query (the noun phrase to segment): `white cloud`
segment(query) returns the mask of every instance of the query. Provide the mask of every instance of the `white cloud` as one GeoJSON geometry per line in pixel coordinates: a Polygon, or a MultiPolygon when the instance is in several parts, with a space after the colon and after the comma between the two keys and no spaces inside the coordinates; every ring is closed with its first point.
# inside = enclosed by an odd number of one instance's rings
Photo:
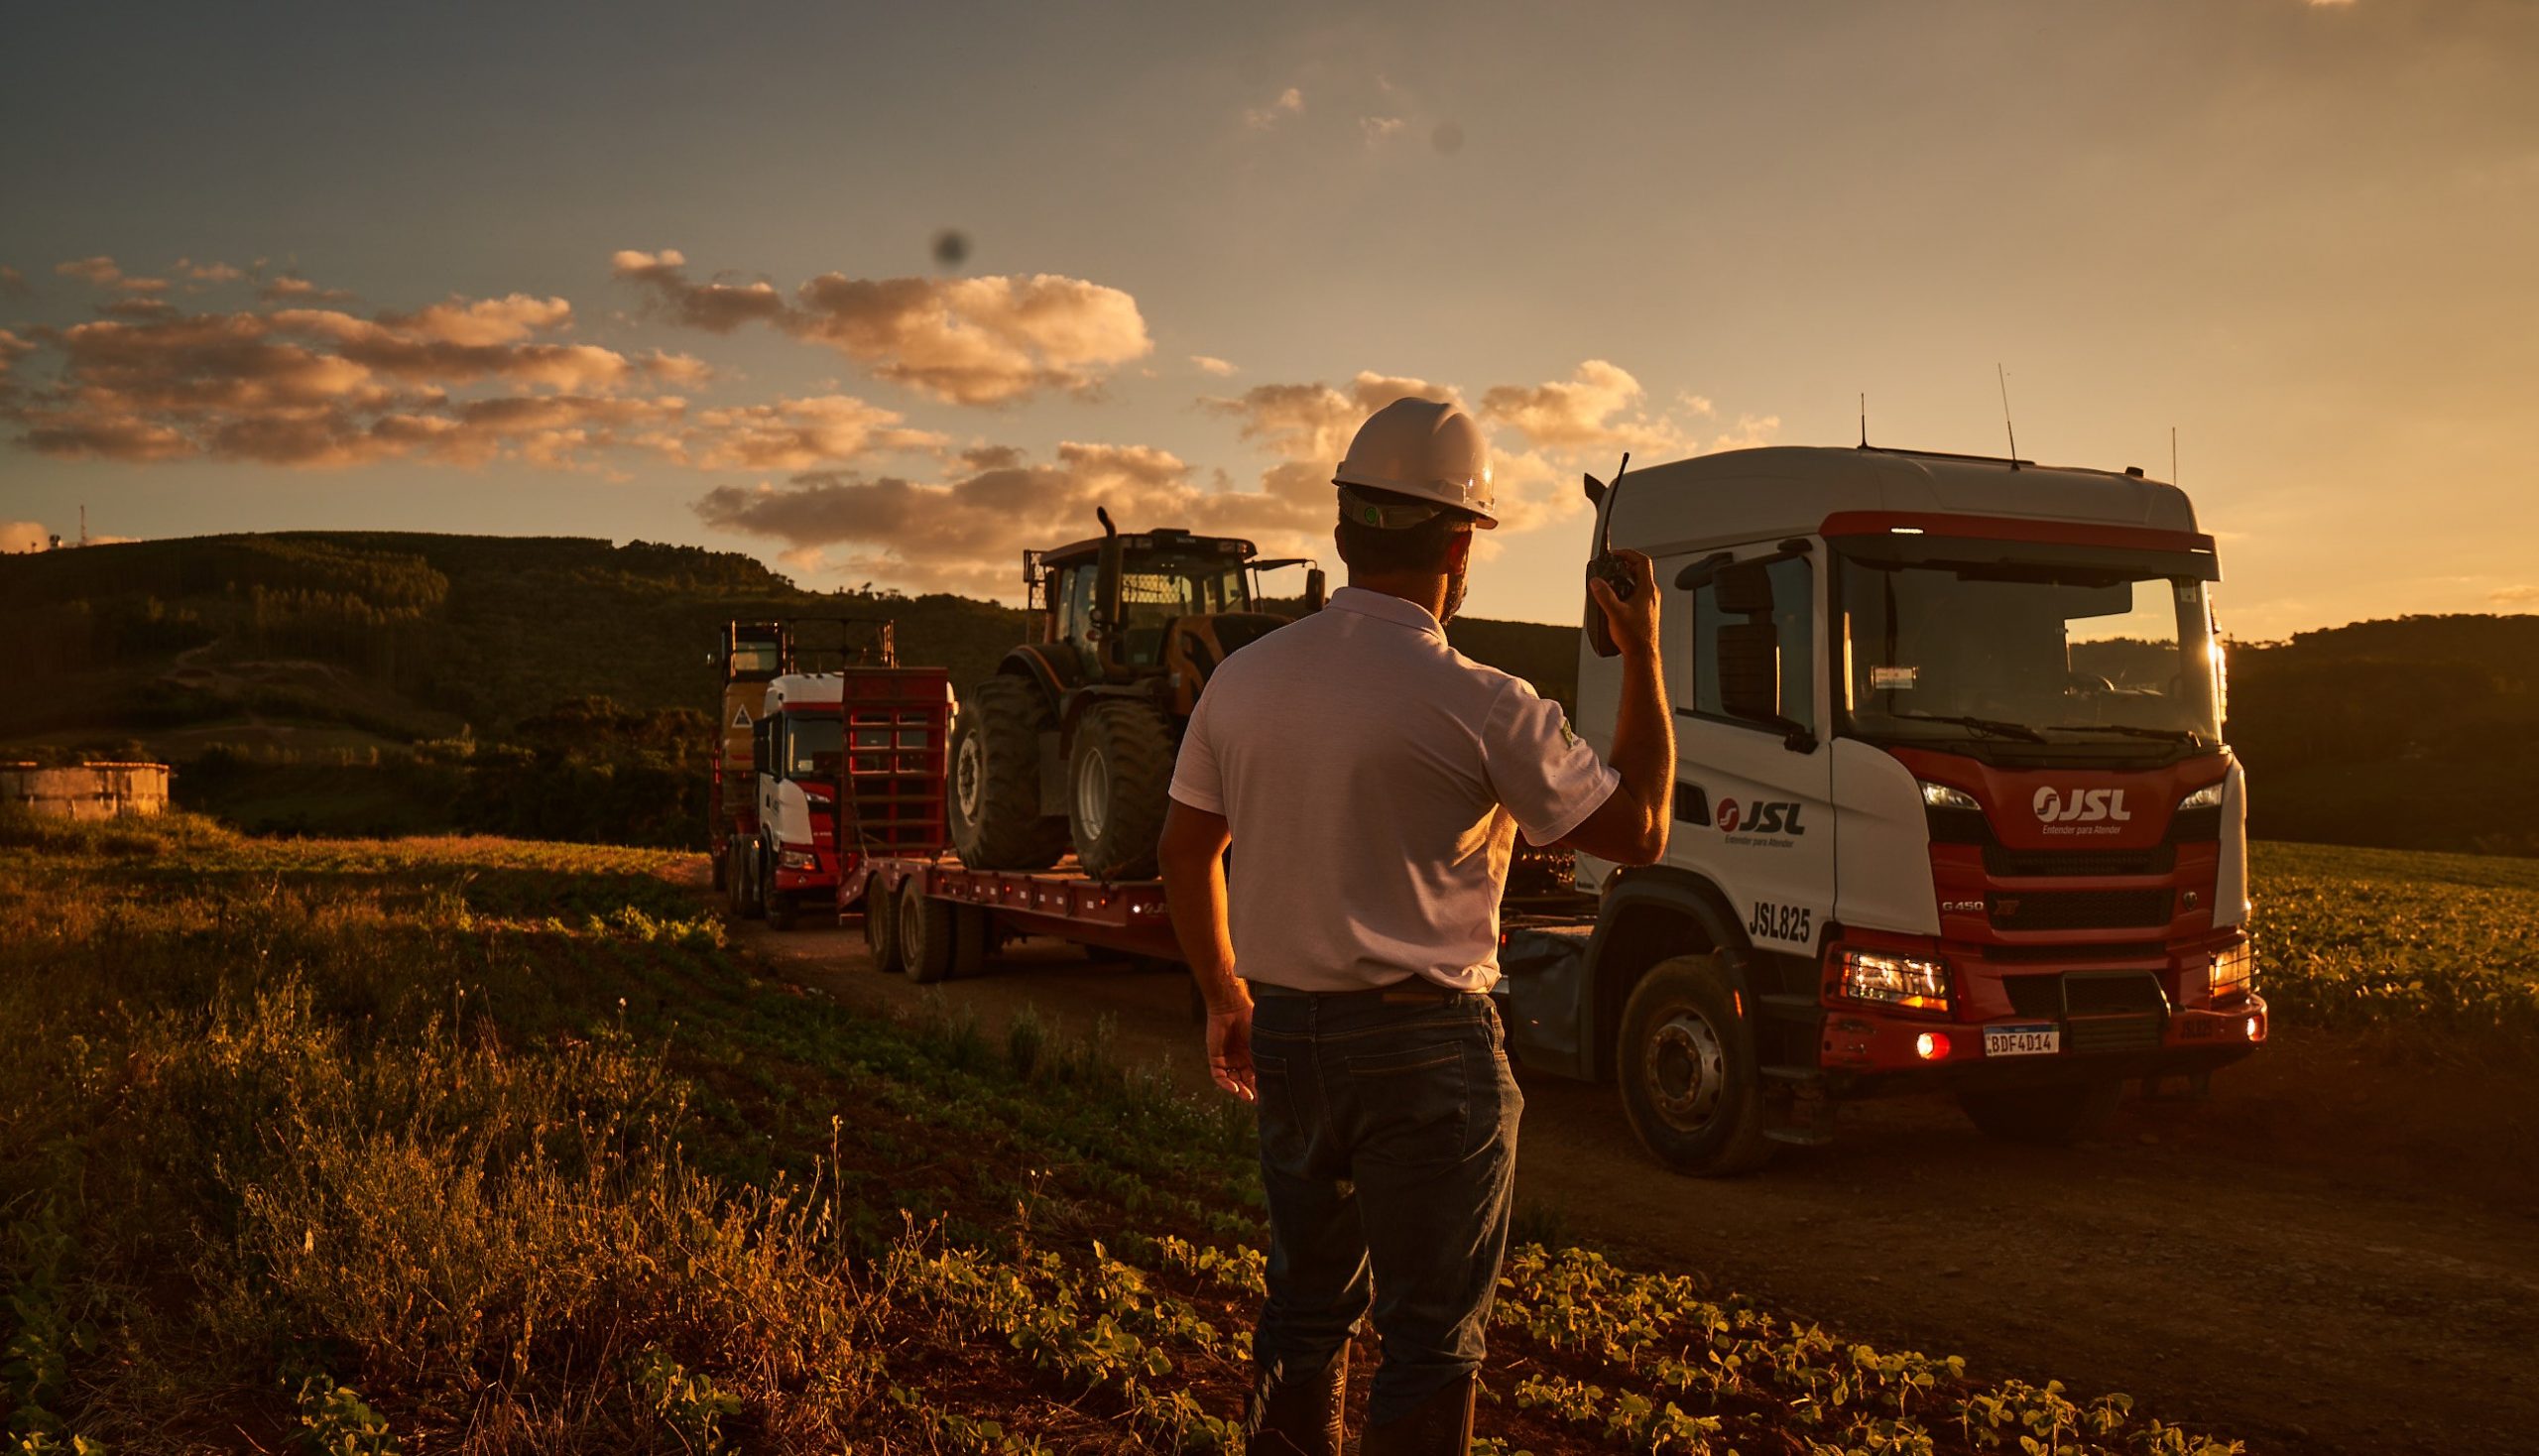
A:
{"type": "Polygon", "coordinates": [[[1229,377],[1238,372],[1238,367],[1225,359],[1207,355],[1195,354],[1189,357],[1189,362],[1203,372],[1218,377],[1229,377]]]}
{"type": "Polygon", "coordinates": [[[1303,94],[1298,87],[1288,86],[1268,106],[1246,110],[1244,123],[1253,130],[1270,130],[1285,119],[1302,113],[1305,105],[1303,94]]]}

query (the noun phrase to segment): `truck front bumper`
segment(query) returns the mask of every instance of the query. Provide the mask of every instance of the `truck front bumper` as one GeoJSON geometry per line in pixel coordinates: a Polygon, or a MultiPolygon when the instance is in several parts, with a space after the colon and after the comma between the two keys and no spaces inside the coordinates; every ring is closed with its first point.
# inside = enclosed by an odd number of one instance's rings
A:
{"type": "Polygon", "coordinates": [[[2247,1055],[2264,1042],[2270,1027],[2263,997],[2252,993],[2225,1008],[2186,1008],[2119,1026],[2116,1018],[2005,1019],[1990,1026],[2055,1026],[2060,1045],[2056,1051],[1987,1054],[1985,1024],[1949,1022],[1853,1006],[1825,1012],[1819,1062],[1828,1089],[1846,1097],[1907,1091],[1993,1090],[2064,1084],[2083,1079],[2184,1076],[2210,1071],[2247,1055]]]}

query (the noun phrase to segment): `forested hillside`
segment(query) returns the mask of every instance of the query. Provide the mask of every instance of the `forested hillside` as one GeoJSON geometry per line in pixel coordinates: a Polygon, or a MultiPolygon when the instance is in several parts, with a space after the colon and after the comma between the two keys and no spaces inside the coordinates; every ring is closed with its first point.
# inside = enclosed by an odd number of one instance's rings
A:
{"type": "MultiPolygon", "coordinates": [[[[804,591],[745,554],[646,543],[376,533],[291,533],[149,542],[0,558],[0,638],[12,646],[14,691],[0,697],[0,742],[23,754],[143,752],[181,764],[180,797],[258,827],[363,832],[465,828],[676,845],[695,834],[712,674],[705,656],[728,618],[835,616],[895,618],[904,662],[947,666],[962,684],[981,676],[1028,630],[1019,610],[955,596],[804,591]]],[[[2360,623],[2232,650],[2231,738],[2250,768],[2255,832],[2274,839],[2539,854],[2539,616],[2447,616],[2360,623]]],[[[1450,629],[1458,647],[1566,700],[1574,696],[1576,627],[1467,619],[1450,629]]]]}

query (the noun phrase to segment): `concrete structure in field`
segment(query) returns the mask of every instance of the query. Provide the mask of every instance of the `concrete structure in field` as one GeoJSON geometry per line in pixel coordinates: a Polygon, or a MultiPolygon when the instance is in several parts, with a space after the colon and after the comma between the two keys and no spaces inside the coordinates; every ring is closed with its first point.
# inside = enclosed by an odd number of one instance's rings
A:
{"type": "Polygon", "coordinates": [[[0,804],[17,804],[39,815],[84,820],[157,815],[167,810],[171,771],[169,765],[156,763],[92,763],[67,767],[43,767],[30,763],[0,764],[0,804]]]}

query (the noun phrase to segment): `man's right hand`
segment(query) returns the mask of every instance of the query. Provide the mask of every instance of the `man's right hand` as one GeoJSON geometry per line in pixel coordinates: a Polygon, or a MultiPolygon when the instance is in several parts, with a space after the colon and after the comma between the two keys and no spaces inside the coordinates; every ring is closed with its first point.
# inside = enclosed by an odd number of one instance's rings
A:
{"type": "Polygon", "coordinates": [[[1619,599],[1611,585],[1602,579],[1590,580],[1590,591],[1605,614],[1612,639],[1621,650],[1655,656],[1658,650],[1659,606],[1651,558],[1641,551],[1618,547],[1610,553],[1627,568],[1635,588],[1628,602],[1619,599]]]}
{"type": "Polygon", "coordinates": [[[1250,1048],[1252,1006],[1247,998],[1220,1010],[1212,1007],[1207,1016],[1206,1044],[1208,1066],[1212,1078],[1222,1089],[1248,1102],[1257,1100],[1256,1076],[1250,1048]]]}

